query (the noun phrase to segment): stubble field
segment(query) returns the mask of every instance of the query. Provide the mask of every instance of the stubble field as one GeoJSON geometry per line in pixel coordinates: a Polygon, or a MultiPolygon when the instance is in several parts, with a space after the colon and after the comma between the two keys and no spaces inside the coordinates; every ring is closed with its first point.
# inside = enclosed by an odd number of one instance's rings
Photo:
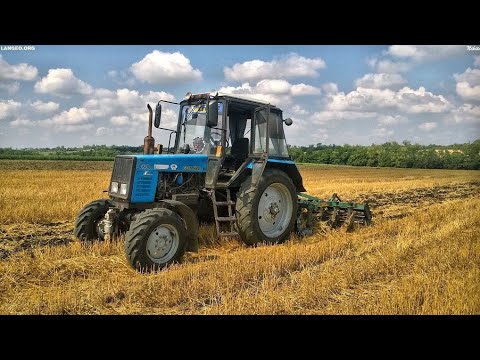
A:
{"type": "Polygon", "coordinates": [[[73,222],[78,211],[85,203],[105,196],[102,192],[108,185],[112,162],[0,161],[0,314],[7,314],[360,314],[480,314],[480,242],[478,232],[480,221],[480,171],[363,168],[305,165],[300,167],[309,194],[325,198],[336,192],[344,199],[370,203],[374,218],[374,225],[349,234],[344,229],[332,230],[321,227],[315,235],[301,240],[293,234],[287,244],[249,248],[236,241],[217,241],[211,225],[200,228],[200,252],[187,255],[183,263],[154,274],[140,274],[131,269],[125,260],[122,240],[83,246],[72,237],[73,222]]]}

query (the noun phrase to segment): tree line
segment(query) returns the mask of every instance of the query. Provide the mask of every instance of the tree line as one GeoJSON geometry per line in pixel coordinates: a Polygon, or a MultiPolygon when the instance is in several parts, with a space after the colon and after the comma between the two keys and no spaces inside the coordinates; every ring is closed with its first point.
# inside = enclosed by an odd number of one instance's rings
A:
{"type": "Polygon", "coordinates": [[[116,155],[137,154],[142,153],[144,147],[140,146],[123,146],[89,145],[80,148],[63,146],[51,148],[30,148],[22,149],[0,148],[0,159],[9,159],[54,160],[113,160],[116,155]]]}
{"type": "MultiPolygon", "coordinates": [[[[312,163],[359,166],[413,168],[442,169],[480,169],[480,139],[471,143],[447,145],[425,145],[413,144],[407,141],[401,143],[393,142],[388,142],[379,145],[375,144],[366,146],[360,145],[327,145],[319,143],[315,145],[303,146],[289,146],[289,153],[294,161],[301,163],[312,163]]],[[[143,151],[143,146],[122,146],[90,145],[79,148],[69,147],[14,149],[10,148],[0,148],[0,159],[27,159],[50,160],[112,160],[116,155],[139,154],[143,151]]]]}
{"type": "Polygon", "coordinates": [[[326,145],[319,143],[315,145],[303,146],[289,146],[289,152],[293,160],[300,163],[312,163],[359,166],[439,169],[480,169],[480,139],[471,143],[447,145],[425,145],[413,144],[407,141],[401,143],[393,142],[388,142],[379,145],[375,144],[366,146],[358,145],[326,145]]]}

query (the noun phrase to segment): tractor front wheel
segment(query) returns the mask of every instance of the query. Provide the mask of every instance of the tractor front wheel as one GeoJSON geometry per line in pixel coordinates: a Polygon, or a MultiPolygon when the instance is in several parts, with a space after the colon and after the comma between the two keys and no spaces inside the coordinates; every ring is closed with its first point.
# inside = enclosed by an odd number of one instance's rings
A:
{"type": "Polygon", "coordinates": [[[126,233],[125,244],[125,250],[127,259],[131,266],[140,271],[159,270],[170,264],[180,261],[186,249],[186,230],[183,221],[178,214],[168,209],[163,208],[147,209],[138,215],[135,220],[131,223],[130,228],[126,233]]]}
{"type": "Polygon", "coordinates": [[[99,199],[101,200],[96,200],[84,206],[78,215],[75,224],[74,231],[75,237],[82,241],[104,240],[104,235],[102,227],[100,226],[100,222],[104,217],[112,203],[107,199],[99,199]]]}
{"type": "Polygon", "coordinates": [[[236,208],[237,226],[242,240],[248,245],[252,245],[263,242],[268,243],[280,243],[285,241],[293,230],[297,215],[297,198],[295,186],[290,178],[282,171],[275,169],[266,169],[263,174],[257,185],[256,189],[251,186],[251,177],[247,178],[242,185],[237,195],[236,208]]]}

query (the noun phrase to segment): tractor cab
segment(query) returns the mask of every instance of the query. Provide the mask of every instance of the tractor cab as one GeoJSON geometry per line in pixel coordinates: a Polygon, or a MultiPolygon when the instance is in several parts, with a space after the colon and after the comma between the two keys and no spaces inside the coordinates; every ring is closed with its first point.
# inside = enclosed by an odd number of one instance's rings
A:
{"type": "MultiPolygon", "coordinates": [[[[289,156],[283,126],[284,122],[287,126],[293,124],[291,119],[283,119],[282,111],[274,105],[259,100],[237,95],[218,93],[212,94],[188,94],[179,104],[180,108],[177,129],[171,132],[176,135],[173,144],[169,143],[165,153],[197,155],[207,155],[208,159],[205,188],[227,188],[235,184],[239,185],[243,178],[242,174],[246,168],[252,171],[254,163],[266,165],[272,163],[294,165],[289,156]]],[[[161,110],[161,102],[156,106],[155,119],[155,127],[160,128],[161,110]]],[[[304,191],[301,178],[297,176],[298,186],[298,191],[304,191]]]]}

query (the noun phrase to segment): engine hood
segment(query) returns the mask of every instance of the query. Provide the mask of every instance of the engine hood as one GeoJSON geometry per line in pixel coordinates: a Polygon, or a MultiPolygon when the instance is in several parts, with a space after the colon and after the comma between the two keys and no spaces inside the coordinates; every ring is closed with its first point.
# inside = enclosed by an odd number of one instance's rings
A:
{"type": "Polygon", "coordinates": [[[207,169],[208,157],[206,154],[163,154],[161,155],[135,155],[136,161],[136,170],[146,170],[164,172],[186,172],[205,173],[207,169]]]}

